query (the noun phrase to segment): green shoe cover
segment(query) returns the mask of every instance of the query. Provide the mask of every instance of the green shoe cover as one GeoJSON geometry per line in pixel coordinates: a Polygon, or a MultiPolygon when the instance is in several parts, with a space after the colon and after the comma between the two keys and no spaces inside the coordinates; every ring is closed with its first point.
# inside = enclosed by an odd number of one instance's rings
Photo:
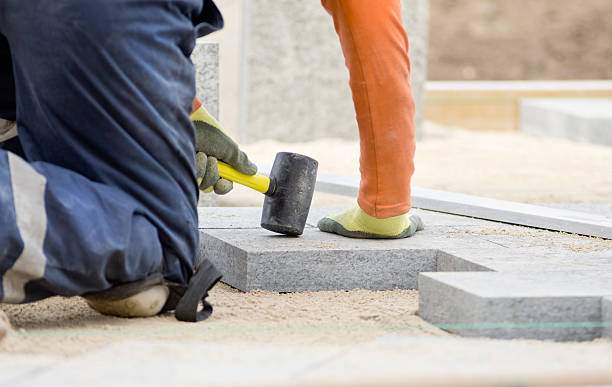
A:
{"type": "Polygon", "coordinates": [[[344,236],[353,238],[374,239],[397,239],[409,237],[424,229],[423,221],[416,215],[411,215],[405,214],[393,217],[382,219],[378,219],[367,214],[358,206],[355,206],[343,213],[323,218],[318,223],[318,227],[321,231],[333,233],[344,236]]]}

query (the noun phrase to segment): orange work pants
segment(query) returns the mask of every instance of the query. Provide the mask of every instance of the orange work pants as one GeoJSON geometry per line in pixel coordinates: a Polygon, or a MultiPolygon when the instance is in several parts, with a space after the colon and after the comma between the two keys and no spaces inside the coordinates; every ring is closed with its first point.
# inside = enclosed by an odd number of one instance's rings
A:
{"type": "Polygon", "coordinates": [[[410,63],[408,55],[408,41],[402,22],[400,0],[322,0],[323,5],[333,18],[336,31],[339,37],[350,77],[350,82],[359,130],[360,144],[360,167],[361,179],[358,201],[359,206],[368,214],[377,218],[384,218],[402,214],[410,211],[410,182],[414,171],[415,133],[414,117],[415,113],[414,99],[410,85],[410,63]]]}

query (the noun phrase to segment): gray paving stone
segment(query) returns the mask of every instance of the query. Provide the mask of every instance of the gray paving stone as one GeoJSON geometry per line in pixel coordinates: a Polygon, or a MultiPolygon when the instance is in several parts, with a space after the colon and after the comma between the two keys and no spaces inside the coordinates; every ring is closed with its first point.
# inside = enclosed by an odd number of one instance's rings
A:
{"type": "Polygon", "coordinates": [[[226,207],[222,208],[200,208],[200,245],[198,257],[206,257],[216,265],[224,275],[223,281],[243,291],[258,289],[285,292],[312,290],[332,290],[360,288],[377,290],[401,288],[416,289],[418,272],[438,270],[438,265],[447,269],[466,270],[488,270],[484,266],[460,258],[454,259],[452,255],[443,252],[452,250],[459,254],[471,255],[479,252],[500,249],[496,244],[466,233],[446,234],[447,224],[466,227],[475,222],[486,224],[491,222],[417,210],[427,225],[425,230],[408,239],[394,240],[366,240],[346,238],[332,234],[320,232],[315,226],[318,219],[326,215],[342,211],[343,207],[312,208],[304,234],[298,238],[283,236],[263,229],[258,225],[262,208],[252,207],[246,208],[226,207]]]}
{"type": "Polygon", "coordinates": [[[506,339],[523,338],[544,339],[562,341],[574,341],[591,340],[602,336],[602,320],[601,305],[602,295],[612,293],[612,271],[591,271],[561,272],[557,271],[541,273],[526,272],[486,273],[424,273],[419,276],[419,315],[428,321],[450,331],[466,336],[481,336],[506,339]]]}
{"type": "Polygon", "coordinates": [[[420,288],[420,315],[433,323],[456,325],[447,329],[464,335],[503,338],[531,338],[561,340],[587,340],[603,335],[602,318],[605,314],[601,299],[612,294],[612,242],[605,240],[516,226],[466,217],[422,210],[412,210],[425,221],[426,229],[409,238],[400,240],[365,240],[346,238],[319,231],[315,226],[320,217],[342,211],[344,207],[316,207],[311,209],[304,236],[295,238],[275,234],[259,227],[261,208],[200,208],[200,256],[210,258],[224,274],[224,281],[240,290],[260,289],[283,292],[363,288],[368,289],[420,288]],[[462,327],[456,324],[476,324],[478,329],[462,327]],[[566,326],[568,322],[579,326],[566,326]]]}
{"type": "Polygon", "coordinates": [[[376,290],[397,289],[416,289],[418,272],[436,271],[436,262],[437,250],[423,246],[407,248],[399,244],[392,246],[374,242],[357,246],[351,239],[346,243],[339,237],[310,228],[299,238],[274,235],[264,230],[243,229],[221,230],[208,230],[201,234],[201,256],[205,256],[217,266],[224,275],[223,281],[234,287],[244,291],[255,289],[283,292],[326,290],[349,290],[357,288],[376,290]]]}
{"type": "Polygon", "coordinates": [[[594,203],[540,203],[537,205],[554,208],[558,208],[575,211],[596,214],[605,216],[612,219],[612,202],[608,202],[598,203],[592,202],[594,203]]]}
{"type": "Polygon", "coordinates": [[[529,133],[546,136],[561,137],[576,141],[612,146],[612,98],[536,98],[534,99],[522,99],[520,109],[520,130],[529,133]]]}
{"type": "MultiPolygon", "coordinates": [[[[417,208],[513,224],[550,230],[567,232],[603,238],[612,239],[612,218],[598,214],[512,202],[470,195],[437,190],[412,187],[412,206],[417,208]]],[[[350,196],[356,196],[360,179],[323,174],[318,177],[316,189],[319,191],[350,196]]]]}
{"type": "Polygon", "coordinates": [[[612,296],[602,298],[602,320],[604,324],[602,333],[602,337],[606,337],[607,338],[612,339],[612,296]]]}
{"type": "Polygon", "coordinates": [[[64,358],[60,356],[54,356],[33,354],[15,353],[0,353],[0,387],[10,387],[15,386],[18,382],[32,378],[44,371],[60,364],[64,358]]]}
{"type": "Polygon", "coordinates": [[[314,348],[270,347],[259,344],[224,344],[200,342],[136,341],[126,340],[91,353],[73,357],[54,367],[37,372],[26,378],[15,380],[6,386],[15,387],[38,386],[58,387],[71,386],[104,387],[112,385],[117,387],[152,386],[234,386],[283,385],[295,379],[296,375],[303,374],[338,355],[339,350],[335,348],[314,348]]]}
{"type": "Polygon", "coordinates": [[[158,386],[423,386],[472,386],[476,380],[478,386],[550,385],[567,385],[570,377],[574,385],[599,385],[612,381],[610,346],[603,342],[580,346],[546,342],[506,341],[475,339],[468,340],[450,336],[408,335],[387,335],[373,341],[336,346],[319,344],[272,345],[255,341],[244,342],[210,343],[204,336],[201,340],[179,341],[149,340],[145,341],[127,340],[96,351],[68,358],[55,366],[39,370],[27,377],[11,380],[0,374],[0,386],[14,387],[115,386],[119,387],[158,386]]]}

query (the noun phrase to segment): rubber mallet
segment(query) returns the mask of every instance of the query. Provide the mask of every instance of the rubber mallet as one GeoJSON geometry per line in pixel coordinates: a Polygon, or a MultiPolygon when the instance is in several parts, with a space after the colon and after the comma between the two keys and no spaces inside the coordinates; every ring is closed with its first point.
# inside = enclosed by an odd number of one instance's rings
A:
{"type": "Polygon", "coordinates": [[[268,230],[287,235],[295,236],[302,235],[310,208],[315,187],[318,165],[317,161],[309,157],[295,153],[281,152],[276,155],[269,177],[259,174],[251,176],[240,173],[224,162],[218,161],[218,170],[221,177],[251,188],[266,195],[264,202],[261,220],[261,226],[268,230]]]}

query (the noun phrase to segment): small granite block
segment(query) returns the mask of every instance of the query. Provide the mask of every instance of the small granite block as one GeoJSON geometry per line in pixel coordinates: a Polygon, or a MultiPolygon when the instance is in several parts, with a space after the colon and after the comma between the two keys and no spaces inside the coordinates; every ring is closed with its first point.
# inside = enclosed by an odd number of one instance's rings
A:
{"type": "Polygon", "coordinates": [[[563,341],[576,341],[591,340],[602,336],[602,295],[612,293],[612,271],[591,271],[558,272],[460,273],[422,273],[419,278],[419,315],[428,321],[446,330],[466,336],[488,337],[506,339],[518,338],[563,341]]]}
{"type": "Polygon", "coordinates": [[[520,130],[525,132],[539,135],[565,138],[576,141],[612,146],[612,98],[559,98],[535,99],[525,99],[521,101],[520,130]]]}
{"type": "Polygon", "coordinates": [[[612,339],[612,296],[602,298],[602,320],[604,324],[602,333],[602,337],[606,337],[607,338],[612,339]]]}
{"type": "Polygon", "coordinates": [[[435,271],[437,250],[419,247],[407,248],[369,241],[361,244],[352,240],[321,232],[317,229],[307,228],[302,236],[298,238],[272,234],[268,231],[257,229],[209,229],[201,233],[200,255],[208,258],[224,275],[223,282],[244,291],[256,289],[281,292],[365,289],[375,290],[404,289],[415,289],[417,285],[417,276],[420,271],[435,271]]]}

